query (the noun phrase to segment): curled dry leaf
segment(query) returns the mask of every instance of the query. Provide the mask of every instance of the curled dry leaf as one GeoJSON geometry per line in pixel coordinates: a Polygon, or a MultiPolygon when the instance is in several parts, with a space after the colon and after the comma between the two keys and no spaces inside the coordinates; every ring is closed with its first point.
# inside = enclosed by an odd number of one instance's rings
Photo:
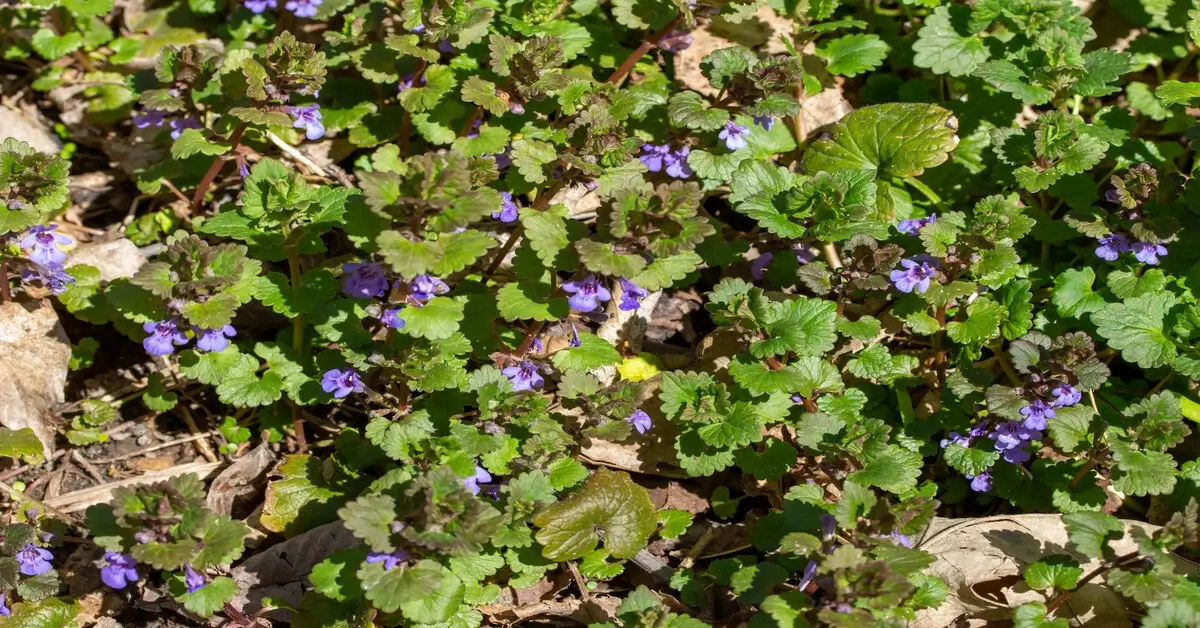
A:
{"type": "Polygon", "coordinates": [[[31,428],[42,443],[45,456],[49,457],[55,449],[54,430],[51,423],[57,406],[64,402],[64,389],[67,377],[71,346],[51,302],[45,300],[34,303],[21,303],[11,302],[0,304],[0,355],[5,356],[0,361],[0,425],[15,430],[31,428]]]}
{"type": "Polygon", "coordinates": [[[276,456],[267,443],[262,443],[222,472],[213,482],[209,489],[206,502],[209,508],[219,514],[232,514],[237,503],[256,496],[265,487],[266,477],[276,460],[276,456]]]}
{"type": "MultiPolygon", "coordinates": [[[[916,628],[940,628],[951,625],[982,626],[1011,619],[1015,607],[1028,602],[1045,602],[1044,596],[1026,587],[1020,573],[1026,566],[1050,554],[1069,554],[1067,532],[1060,515],[1027,514],[974,519],[955,519],[935,517],[918,547],[936,556],[936,563],[926,572],[944,579],[949,589],[946,603],[936,608],[918,611],[916,621],[910,625],[916,628]]],[[[1097,579],[1079,588],[1056,612],[1055,616],[1089,628],[1121,628],[1133,625],[1125,606],[1117,594],[1097,579]]],[[[1153,534],[1159,527],[1125,519],[1126,534],[1121,540],[1110,542],[1114,552],[1123,554],[1137,548],[1130,532],[1135,526],[1153,534]]],[[[1196,573],[1196,565],[1177,558],[1177,571],[1196,573]]],[[[1085,575],[1100,566],[1100,560],[1081,563],[1085,575]]]]}

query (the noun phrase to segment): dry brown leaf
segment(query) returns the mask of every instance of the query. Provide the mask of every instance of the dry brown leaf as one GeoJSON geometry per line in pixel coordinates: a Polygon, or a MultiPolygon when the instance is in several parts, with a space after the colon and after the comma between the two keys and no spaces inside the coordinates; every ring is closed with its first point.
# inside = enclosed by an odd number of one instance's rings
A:
{"type": "Polygon", "coordinates": [[[3,132],[5,138],[11,137],[27,143],[36,150],[51,154],[57,154],[62,148],[62,142],[50,129],[49,125],[34,117],[18,109],[0,104],[0,128],[3,132]]]}
{"type": "Polygon", "coordinates": [[[0,362],[0,425],[15,430],[31,428],[43,445],[47,459],[55,449],[53,421],[56,407],[65,401],[64,393],[71,350],[70,342],[49,299],[30,303],[7,302],[0,305],[0,355],[5,356],[0,362]]]}
{"type": "Polygon", "coordinates": [[[129,460],[128,465],[137,471],[146,472],[162,471],[175,466],[176,462],[175,457],[169,454],[161,454],[163,455],[145,456],[129,460]]]}
{"type": "Polygon", "coordinates": [[[257,495],[265,487],[267,474],[275,463],[276,456],[267,443],[263,443],[236,461],[219,475],[210,486],[206,502],[208,507],[213,511],[220,514],[232,514],[235,504],[257,495]]]}
{"type": "Polygon", "coordinates": [[[106,242],[84,243],[71,252],[66,263],[67,268],[77,265],[87,265],[95,268],[99,271],[101,280],[106,281],[131,277],[145,264],[146,258],[132,241],[124,238],[106,242]]]}
{"type": "MultiPolygon", "coordinates": [[[[1068,554],[1068,536],[1060,515],[1025,514],[974,519],[935,518],[917,547],[936,556],[936,562],[926,573],[943,578],[950,589],[946,602],[937,608],[919,611],[912,628],[943,628],[950,625],[983,626],[1011,620],[1012,608],[1026,602],[1045,601],[1044,595],[1026,588],[1020,575],[1025,566],[1051,554],[1068,554]]],[[[1133,624],[1117,594],[1101,584],[1090,583],[1077,590],[1053,616],[1068,619],[1072,625],[1090,628],[1125,628],[1133,624]]],[[[1119,555],[1137,548],[1129,532],[1135,526],[1152,534],[1158,527],[1126,519],[1126,536],[1111,545],[1119,555]]],[[[1196,566],[1177,558],[1177,568],[1187,573],[1197,572],[1196,566]]],[[[1085,575],[1100,565],[1099,560],[1082,564],[1085,575]]]]}

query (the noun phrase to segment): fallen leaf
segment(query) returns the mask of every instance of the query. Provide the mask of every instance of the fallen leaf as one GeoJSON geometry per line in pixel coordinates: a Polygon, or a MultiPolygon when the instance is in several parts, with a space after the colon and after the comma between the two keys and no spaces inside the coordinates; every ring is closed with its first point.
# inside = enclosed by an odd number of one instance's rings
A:
{"type": "Polygon", "coordinates": [[[219,514],[232,514],[235,504],[256,495],[265,488],[267,474],[276,462],[276,456],[267,443],[263,443],[236,461],[216,478],[211,485],[206,500],[207,506],[213,511],[219,514]]]}
{"type": "MultiPolygon", "coordinates": [[[[918,611],[916,621],[909,624],[912,628],[941,628],[967,620],[975,623],[961,625],[982,626],[1011,620],[1013,608],[1025,602],[1044,601],[1043,595],[1025,586],[1020,574],[1025,566],[1051,554],[1068,554],[1068,536],[1060,515],[1040,514],[1026,514],[972,519],[935,518],[917,546],[934,555],[937,561],[925,572],[944,579],[950,590],[946,600],[940,607],[918,611]]],[[[1124,628],[1134,625],[1118,595],[1097,580],[1078,589],[1053,615],[1090,628],[1124,628]]],[[[1123,554],[1137,548],[1130,532],[1135,526],[1151,534],[1159,527],[1125,519],[1126,535],[1111,545],[1117,554],[1123,554]]],[[[1198,566],[1176,557],[1177,572],[1196,573],[1198,566]]],[[[1081,564],[1085,574],[1100,566],[1100,560],[1081,564]]]]}
{"type": "Polygon", "coordinates": [[[49,299],[32,303],[7,302],[0,305],[0,355],[5,356],[0,362],[0,425],[15,430],[31,428],[42,443],[45,457],[49,458],[55,448],[52,420],[56,415],[55,408],[65,400],[64,391],[72,347],[49,299]]]}
{"type": "Polygon", "coordinates": [[[119,278],[132,277],[146,263],[146,258],[132,241],[124,238],[106,242],[83,243],[71,253],[66,263],[67,268],[77,265],[86,265],[99,269],[101,281],[112,281],[119,278]]]}
{"type": "Polygon", "coordinates": [[[63,143],[50,129],[49,125],[34,117],[20,110],[0,104],[0,129],[4,130],[4,137],[11,137],[27,143],[36,150],[51,154],[56,154],[62,149],[63,143]]]}

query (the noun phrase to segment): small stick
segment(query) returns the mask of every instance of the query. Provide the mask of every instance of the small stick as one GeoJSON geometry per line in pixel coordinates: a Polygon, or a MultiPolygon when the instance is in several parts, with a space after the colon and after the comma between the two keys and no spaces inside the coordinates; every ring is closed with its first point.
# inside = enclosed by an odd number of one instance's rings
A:
{"type": "Polygon", "coordinates": [[[216,433],[214,432],[205,432],[159,444],[154,446],[142,449],[112,458],[94,461],[97,464],[109,464],[136,457],[156,451],[207,438],[216,433]]]}
{"type": "Polygon", "coordinates": [[[30,496],[15,489],[4,482],[0,482],[0,489],[9,494],[11,498],[17,501],[25,501],[29,502],[45,511],[53,514],[66,522],[78,524],[79,522],[75,517],[30,496]]]}
{"type": "Polygon", "coordinates": [[[105,481],[99,472],[80,454],[78,450],[72,450],[72,459],[93,479],[98,483],[103,484],[105,481]]]}
{"type": "Polygon", "coordinates": [[[25,464],[14,469],[7,471],[0,475],[0,482],[4,482],[20,475],[36,466],[40,466],[41,464],[53,462],[65,454],[68,451],[64,449],[53,454],[45,461],[34,464],[25,464]]]}
{"type": "Polygon", "coordinates": [[[326,175],[325,169],[314,162],[296,148],[287,143],[270,131],[266,131],[266,137],[282,151],[289,156],[302,164],[314,173],[322,176],[326,175]]]}

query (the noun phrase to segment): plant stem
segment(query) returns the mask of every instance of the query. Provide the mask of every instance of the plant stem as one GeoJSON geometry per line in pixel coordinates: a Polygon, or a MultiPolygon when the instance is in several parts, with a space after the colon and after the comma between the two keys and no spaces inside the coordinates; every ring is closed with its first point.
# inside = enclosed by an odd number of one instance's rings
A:
{"type": "Polygon", "coordinates": [[[1015,386],[1021,386],[1021,381],[1012,364],[1002,347],[1002,343],[997,342],[991,349],[996,357],[997,362],[1001,367],[1009,381],[1015,386]]]}
{"type": "Polygon", "coordinates": [[[939,195],[928,186],[915,177],[904,177],[904,182],[921,192],[935,207],[941,211],[945,211],[942,200],[939,195]]]}
{"type": "MultiPolygon", "coordinates": [[[[518,225],[484,272],[483,277],[485,281],[495,273],[505,258],[523,235],[524,231],[523,225],[518,225]]],[[[536,196],[532,210],[543,211],[549,205],[550,201],[564,186],[563,181],[556,181],[551,187],[541,192],[536,196]]]]}
{"type": "Polygon", "coordinates": [[[1064,591],[1047,605],[1047,617],[1051,614],[1069,598],[1073,591],[1079,590],[1082,586],[1104,573],[1112,569],[1123,566],[1134,559],[1140,559],[1140,551],[1136,550],[1119,557],[1110,563],[1102,565],[1091,572],[1079,580],[1072,591],[1064,591]]]}
{"type": "MultiPolygon", "coordinates": [[[[307,448],[303,417],[297,404],[289,397],[288,401],[292,414],[294,431],[299,451],[303,453],[307,448]]],[[[293,295],[300,289],[301,272],[298,255],[294,246],[289,243],[286,247],[286,252],[293,295]]],[[[300,313],[293,318],[293,332],[292,345],[296,359],[301,359],[301,355],[304,345],[304,330],[306,323],[306,314],[300,313]]],[[[290,232],[284,237],[290,241],[290,232]]]]}
{"type": "Polygon", "coordinates": [[[1067,488],[1068,492],[1073,491],[1080,481],[1085,477],[1087,473],[1094,469],[1098,462],[1096,457],[1092,455],[1070,481],[1067,488]]]}
{"type": "MultiPolygon", "coordinates": [[[[191,211],[193,214],[199,211],[205,195],[219,173],[224,163],[224,159],[222,155],[217,155],[198,186],[192,200],[191,211]]],[[[241,122],[234,130],[230,137],[231,150],[235,152],[247,127],[247,123],[241,122]]]]}
{"type": "Polygon", "coordinates": [[[843,267],[843,264],[837,252],[835,244],[826,242],[821,245],[822,251],[830,270],[837,270],[843,267]]]}
{"type": "Polygon", "coordinates": [[[12,300],[9,283],[9,277],[7,267],[7,261],[0,261],[0,303],[8,302],[12,300]]]}
{"type": "Polygon", "coordinates": [[[607,81],[611,85],[618,86],[629,75],[636,63],[653,48],[668,34],[676,29],[683,16],[679,15],[662,28],[646,37],[638,47],[624,61],[607,81]]]}
{"type": "MultiPolygon", "coordinates": [[[[409,143],[411,132],[411,113],[406,109],[403,115],[402,124],[399,135],[399,152],[401,156],[406,155],[409,143]]],[[[422,77],[428,63],[423,58],[419,60],[417,68],[413,74],[410,83],[411,88],[417,86],[422,77]]]]}
{"type": "Polygon", "coordinates": [[[935,312],[935,318],[939,325],[939,330],[935,335],[933,341],[933,345],[935,352],[935,367],[938,375],[939,389],[944,390],[945,386],[946,372],[945,361],[946,357],[945,344],[946,306],[942,306],[935,312]]]}

